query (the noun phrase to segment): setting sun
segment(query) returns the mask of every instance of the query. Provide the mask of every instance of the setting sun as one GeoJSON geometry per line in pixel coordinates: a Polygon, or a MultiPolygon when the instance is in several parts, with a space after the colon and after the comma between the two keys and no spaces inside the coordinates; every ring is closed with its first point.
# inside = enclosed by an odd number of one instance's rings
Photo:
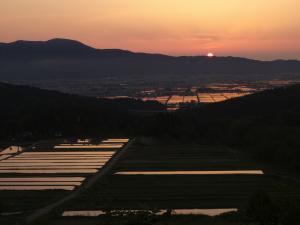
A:
{"type": "Polygon", "coordinates": [[[207,54],[208,57],[214,57],[214,54],[210,52],[210,53],[207,54]]]}
{"type": "Polygon", "coordinates": [[[78,40],[96,48],[117,48],[140,52],[161,53],[171,55],[191,55],[204,54],[213,49],[221,55],[241,56],[259,59],[294,58],[300,58],[300,47],[299,43],[300,29],[298,22],[300,18],[299,12],[300,0],[256,0],[252,1],[236,0],[223,0],[207,1],[191,0],[187,2],[182,0],[154,0],[150,1],[130,0],[92,1],[80,0],[66,0],[60,1],[46,0],[42,1],[34,0],[21,1],[17,0],[5,0],[1,2],[0,13],[1,17],[0,24],[1,29],[0,36],[0,42],[11,42],[19,39],[32,40],[46,40],[58,37],[78,40]]]}

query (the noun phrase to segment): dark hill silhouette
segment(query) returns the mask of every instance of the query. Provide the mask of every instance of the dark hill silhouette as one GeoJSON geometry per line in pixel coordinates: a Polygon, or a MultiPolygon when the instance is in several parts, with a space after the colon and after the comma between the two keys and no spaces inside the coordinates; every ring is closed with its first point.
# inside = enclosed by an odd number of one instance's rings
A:
{"type": "Polygon", "coordinates": [[[153,118],[146,127],[148,127],[150,134],[161,136],[171,136],[180,139],[196,140],[204,144],[229,145],[242,150],[249,151],[255,157],[259,159],[300,171],[299,161],[300,157],[300,91],[300,85],[273,89],[247,96],[218,103],[203,106],[196,109],[185,110],[171,114],[161,114],[153,118]]]}
{"type": "Polygon", "coordinates": [[[78,135],[83,134],[88,135],[96,135],[114,133],[128,132],[138,120],[137,112],[164,110],[164,106],[156,102],[146,102],[130,99],[117,99],[113,100],[105,99],[101,99],[61,93],[54,91],[50,91],[26,86],[12,85],[4,83],[0,83],[0,100],[1,104],[0,117],[0,140],[11,138],[26,136],[35,137],[52,137],[56,134],[69,135],[78,135]]]}
{"type": "Polygon", "coordinates": [[[285,87],[272,89],[261,92],[251,95],[246,96],[242,98],[237,98],[222,102],[206,106],[198,110],[198,112],[202,113],[213,114],[216,118],[229,117],[236,118],[248,116],[257,116],[270,115],[278,113],[287,112],[300,112],[300,102],[296,100],[300,98],[300,85],[294,85],[285,87]]]}
{"type": "Polygon", "coordinates": [[[235,99],[229,100],[225,102],[201,106],[196,109],[185,110],[172,113],[162,113],[146,116],[135,111],[142,110],[164,109],[159,103],[145,103],[133,100],[113,100],[99,99],[59,93],[54,91],[49,91],[23,86],[17,86],[0,83],[0,99],[1,103],[0,118],[0,139],[4,140],[12,138],[41,138],[52,137],[56,134],[87,136],[114,135],[134,136],[149,135],[163,137],[172,137],[178,140],[183,139],[190,141],[195,141],[205,144],[229,145],[239,149],[247,150],[257,158],[273,163],[284,165],[290,168],[300,170],[299,162],[300,156],[300,105],[299,101],[300,95],[300,85],[274,89],[235,99]],[[134,109],[134,113],[129,112],[134,109]]]}
{"type": "Polygon", "coordinates": [[[67,58],[85,58],[102,57],[107,56],[127,55],[131,53],[128,51],[110,49],[108,50],[98,50],[83,44],[83,43],[74,40],[62,39],[52,39],[47,41],[24,41],[22,40],[10,43],[5,44],[1,42],[0,49],[0,56],[4,59],[32,59],[30,60],[39,59],[67,58]]]}
{"type": "Polygon", "coordinates": [[[18,41],[11,43],[0,43],[0,79],[29,79],[36,78],[43,79],[56,77],[57,78],[95,78],[110,75],[123,77],[127,77],[139,75],[141,78],[172,76],[201,76],[204,74],[218,74],[222,75],[231,74],[273,74],[300,73],[300,62],[295,60],[258,61],[244,58],[228,57],[217,57],[209,58],[205,56],[192,56],[174,57],[165,55],[157,54],[136,53],[117,49],[96,49],[88,46],[76,41],[64,39],[54,39],[47,41],[18,41]]]}

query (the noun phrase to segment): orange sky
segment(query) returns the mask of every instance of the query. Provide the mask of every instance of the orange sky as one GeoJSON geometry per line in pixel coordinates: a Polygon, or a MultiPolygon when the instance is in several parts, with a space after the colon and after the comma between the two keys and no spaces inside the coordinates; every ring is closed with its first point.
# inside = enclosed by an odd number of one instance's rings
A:
{"type": "Polygon", "coordinates": [[[231,55],[265,59],[286,58],[300,58],[300,0],[294,0],[189,0],[1,0],[0,7],[0,42],[11,42],[19,39],[32,40],[45,40],[57,37],[75,39],[97,48],[118,48],[148,52],[157,52],[175,55],[201,55],[211,51],[218,55],[231,55]]]}

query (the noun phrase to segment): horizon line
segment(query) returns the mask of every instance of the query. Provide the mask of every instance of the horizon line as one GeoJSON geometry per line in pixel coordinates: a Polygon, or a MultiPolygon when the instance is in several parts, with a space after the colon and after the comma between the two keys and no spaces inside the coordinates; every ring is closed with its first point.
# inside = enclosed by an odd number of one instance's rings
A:
{"type": "MultiPolygon", "coordinates": [[[[22,41],[25,42],[46,42],[54,40],[62,40],[78,42],[88,47],[98,50],[116,50],[127,51],[133,53],[140,54],[144,54],[161,55],[171,57],[208,57],[207,55],[209,52],[205,54],[179,54],[163,53],[152,51],[137,51],[128,49],[120,48],[99,48],[94,46],[90,44],[88,44],[83,41],[65,37],[53,37],[55,38],[45,39],[44,40],[40,39],[31,40],[25,39],[17,39],[13,41],[5,42],[1,42],[0,40],[0,44],[11,44],[22,41]]],[[[213,53],[215,55],[211,58],[224,58],[228,57],[245,59],[259,61],[271,62],[274,61],[300,61],[300,58],[278,58],[266,59],[257,57],[251,57],[239,55],[220,55],[213,53]]]]}

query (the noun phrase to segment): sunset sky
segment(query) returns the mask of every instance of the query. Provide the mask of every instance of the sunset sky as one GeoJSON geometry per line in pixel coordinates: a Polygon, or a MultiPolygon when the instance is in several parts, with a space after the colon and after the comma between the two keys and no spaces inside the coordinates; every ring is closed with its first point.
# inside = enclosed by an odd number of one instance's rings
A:
{"type": "Polygon", "coordinates": [[[260,59],[295,58],[300,59],[300,0],[294,0],[190,0],[0,0],[0,42],[10,42],[21,39],[26,40],[45,40],[57,37],[75,39],[97,48],[121,48],[135,51],[156,52],[174,55],[201,55],[212,52],[218,55],[226,55],[243,56],[260,59]]]}

